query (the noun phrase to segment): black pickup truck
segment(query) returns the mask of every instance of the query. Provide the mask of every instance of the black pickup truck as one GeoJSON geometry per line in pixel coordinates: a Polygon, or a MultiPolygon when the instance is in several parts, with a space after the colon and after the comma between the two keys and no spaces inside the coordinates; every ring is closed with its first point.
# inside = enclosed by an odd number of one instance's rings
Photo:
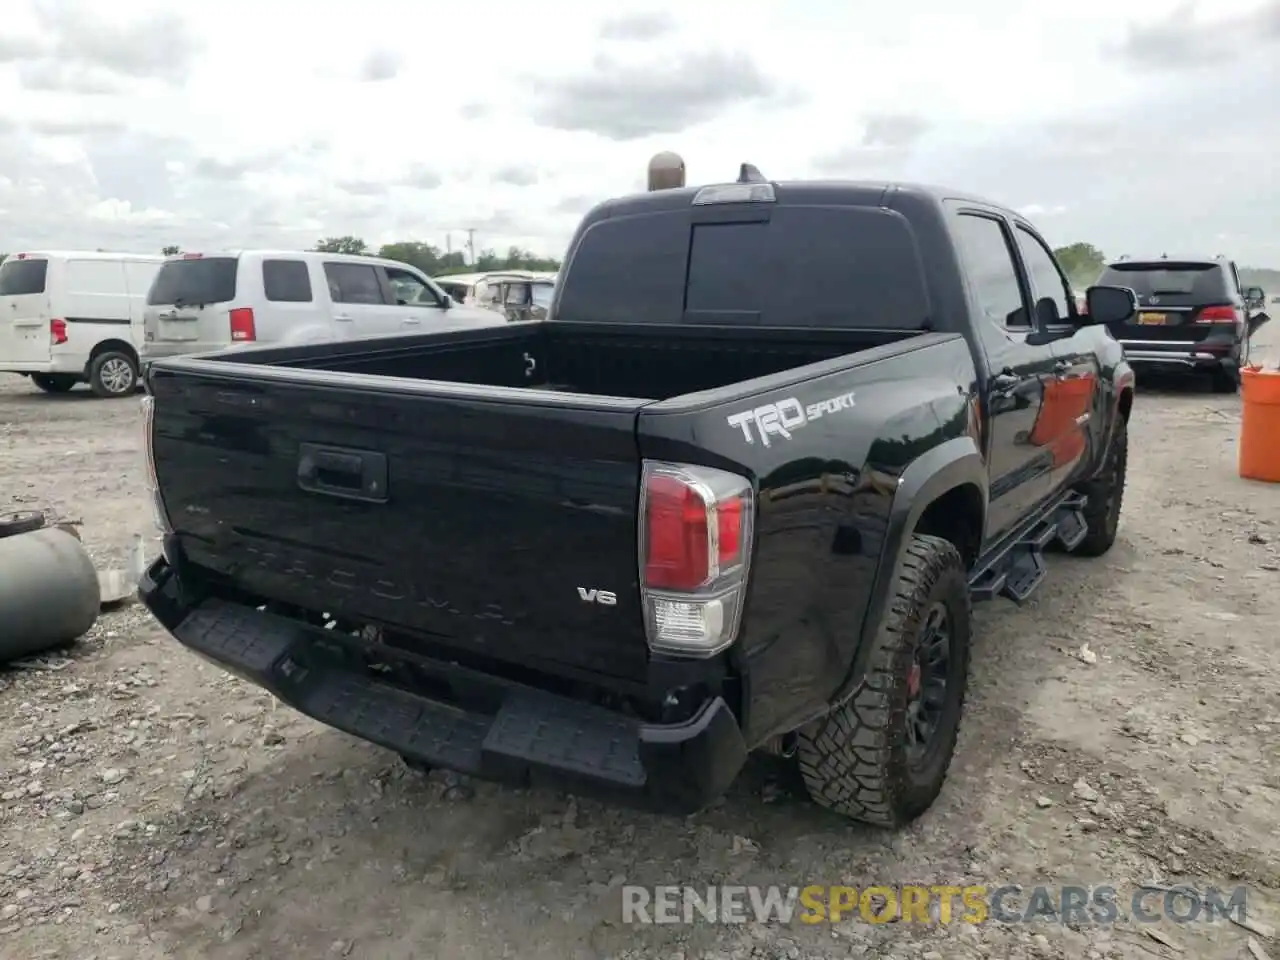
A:
{"type": "Polygon", "coordinates": [[[793,757],[815,801],[848,816],[892,828],[920,815],[939,793],[954,750],[968,671],[971,599],[1025,599],[1045,577],[1047,551],[1102,555],[1117,536],[1134,376],[1106,327],[1136,310],[1131,290],[1093,286],[1082,317],[1047,244],[1018,213],[958,193],[903,184],[768,182],[745,169],[738,182],[656,192],[604,202],[587,214],[573,238],[547,321],[311,346],[251,348],[155,362],[147,376],[147,444],[151,489],[167,538],[139,586],[149,610],[181,643],[326,724],[390,748],[412,763],[520,784],[545,782],[661,811],[694,812],[727,790],[752,750],[793,757]]]}

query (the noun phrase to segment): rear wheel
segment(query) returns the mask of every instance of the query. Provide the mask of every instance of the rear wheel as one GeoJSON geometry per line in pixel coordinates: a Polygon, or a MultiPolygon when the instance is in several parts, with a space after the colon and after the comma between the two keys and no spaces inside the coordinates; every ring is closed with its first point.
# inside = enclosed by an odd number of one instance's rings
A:
{"type": "Polygon", "coordinates": [[[1212,388],[1214,393],[1223,394],[1235,394],[1239,390],[1240,380],[1239,373],[1234,370],[1225,370],[1220,368],[1213,371],[1212,378],[1212,388]]]}
{"type": "Polygon", "coordinates": [[[98,397],[119,397],[133,395],[138,383],[138,374],[136,362],[131,356],[122,351],[108,350],[95,357],[89,366],[89,386],[98,397]]]}
{"type": "Polygon", "coordinates": [[[31,378],[33,383],[40,389],[49,393],[64,393],[70,391],[75,385],[78,378],[73,375],[59,374],[33,374],[31,378]]]}
{"type": "Polygon", "coordinates": [[[849,702],[799,733],[797,754],[800,772],[810,796],[818,804],[850,818],[888,828],[900,827],[927,811],[941,791],[955,748],[967,682],[971,629],[971,610],[966,567],[954,544],[937,537],[914,534],[903,559],[885,620],[874,639],[864,684],[849,702]]]}

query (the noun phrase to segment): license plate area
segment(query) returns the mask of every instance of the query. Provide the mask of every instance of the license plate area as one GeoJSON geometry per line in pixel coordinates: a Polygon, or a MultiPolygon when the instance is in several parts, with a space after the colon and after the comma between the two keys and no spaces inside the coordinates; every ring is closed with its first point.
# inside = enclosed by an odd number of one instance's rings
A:
{"type": "Polygon", "coordinates": [[[159,335],[161,340],[178,341],[193,341],[197,339],[199,334],[198,325],[198,318],[194,316],[182,316],[180,317],[168,317],[161,320],[159,324],[159,335]]]}
{"type": "Polygon", "coordinates": [[[1164,313],[1150,312],[1140,312],[1138,318],[1139,325],[1166,325],[1168,322],[1168,315],[1164,313]]]}

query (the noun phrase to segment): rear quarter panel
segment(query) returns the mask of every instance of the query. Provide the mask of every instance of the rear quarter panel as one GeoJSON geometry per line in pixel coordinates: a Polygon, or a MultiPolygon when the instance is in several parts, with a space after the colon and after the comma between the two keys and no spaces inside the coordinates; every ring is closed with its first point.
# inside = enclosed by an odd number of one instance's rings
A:
{"type": "Polygon", "coordinates": [[[950,438],[969,434],[974,368],[967,344],[958,335],[926,334],[907,344],[894,345],[804,368],[818,373],[800,381],[786,374],[754,381],[752,394],[729,397],[694,395],[646,407],[640,414],[639,441],[643,458],[702,463],[747,475],[755,482],[759,497],[758,524],[743,631],[733,653],[744,682],[744,725],[750,745],[812,718],[843,685],[854,664],[872,592],[887,547],[886,536],[900,477],[912,462],[950,438]],[[757,409],[765,420],[777,413],[785,434],[760,435],[757,409]]]}

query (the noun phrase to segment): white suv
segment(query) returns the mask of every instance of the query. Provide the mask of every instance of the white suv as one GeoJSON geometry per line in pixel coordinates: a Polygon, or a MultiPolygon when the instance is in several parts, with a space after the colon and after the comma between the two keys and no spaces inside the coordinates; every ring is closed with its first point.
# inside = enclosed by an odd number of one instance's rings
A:
{"type": "Polygon", "coordinates": [[[170,356],[219,350],[233,345],[254,342],[302,344],[462,327],[501,325],[504,318],[489,310],[459,306],[427,276],[407,264],[379,258],[307,251],[242,251],[205,254],[183,254],[166,259],[149,290],[144,318],[143,363],[170,356]]]}

